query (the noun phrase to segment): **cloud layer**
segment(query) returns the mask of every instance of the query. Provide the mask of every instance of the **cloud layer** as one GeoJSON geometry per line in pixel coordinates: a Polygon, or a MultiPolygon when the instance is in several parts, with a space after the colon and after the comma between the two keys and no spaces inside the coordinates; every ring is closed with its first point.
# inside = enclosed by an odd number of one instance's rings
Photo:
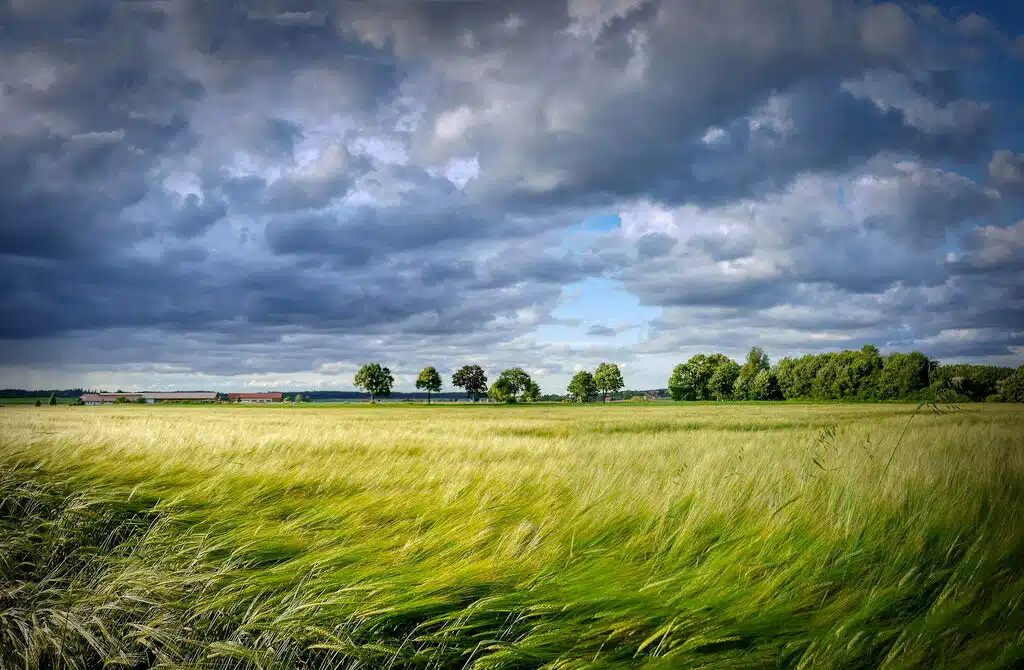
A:
{"type": "Polygon", "coordinates": [[[631,387],[661,386],[672,364],[703,348],[736,354],[757,343],[776,356],[873,342],[891,351],[919,347],[943,359],[1024,362],[1022,136],[1014,135],[1020,104],[1003,84],[1021,75],[1020,27],[939,7],[815,0],[417,2],[58,2],[16,0],[0,10],[0,282],[0,386],[103,385],[225,388],[246,385],[347,388],[358,363],[379,358],[399,372],[399,388],[423,365],[523,365],[549,390],[560,390],[576,367],[611,358],[624,364],[631,387]]]}

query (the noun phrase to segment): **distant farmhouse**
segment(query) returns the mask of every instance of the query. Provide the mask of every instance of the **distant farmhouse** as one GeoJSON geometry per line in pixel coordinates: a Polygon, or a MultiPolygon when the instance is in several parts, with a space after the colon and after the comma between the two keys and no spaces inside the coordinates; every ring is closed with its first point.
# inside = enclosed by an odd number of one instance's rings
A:
{"type": "Polygon", "coordinates": [[[83,404],[90,405],[115,404],[119,398],[123,398],[122,402],[137,402],[141,400],[149,404],[173,402],[190,402],[211,403],[217,401],[219,395],[215,392],[144,392],[140,393],[84,393],[80,398],[83,404]]]}
{"type": "Polygon", "coordinates": [[[270,403],[283,401],[283,393],[277,392],[254,392],[252,393],[230,393],[229,398],[230,402],[251,403],[270,403]]]}

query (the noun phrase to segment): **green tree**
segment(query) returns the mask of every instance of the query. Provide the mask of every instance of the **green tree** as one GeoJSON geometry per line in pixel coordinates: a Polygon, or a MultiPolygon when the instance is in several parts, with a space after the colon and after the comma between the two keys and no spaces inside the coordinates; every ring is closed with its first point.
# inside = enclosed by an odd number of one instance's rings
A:
{"type": "Polygon", "coordinates": [[[495,402],[512,404],[516,402],[516,394],[513,382],[506,378],[500,377],[491,384],[488,390],[488,396],[495,402]]]}
{"type": "Polygon", "coordinates": [[[686,362],[676,366],[668,383],[670,395],[676,400],[693,400],[697,401],[718,400],[727,400],[731,398],[736,379],[739,374],[740,366],[722,353],[705,354],[701,353],[693,356],[686,362]]]}
{"type": "Polygon", "coordinates": [[[581,403],[591,402],[596,399],[598,392],[598,388],[594,375],[587,371],[579,371],[571,380],[567,388],[567,392],[572,398],[574,402],[581,403]]]}
{"type": "Polygon", "coordinates": [[[878,388],[879,378],[884,364],[884,360],[878,348],[871,344],[863,346],[855,358],[855,376],[857,380],[856,397],[863,400],[869,400],[878,398],[878,388]]]}
{"type": "Polygon", "coordinates": [[[812,397],[823,400],[841,398],[844,388],[841,377],[843,362],[840,358],[841,354],[833,352],[820,355],[821,362],[812,384],[812,397]]]}
{"type": "Polygon", "coordinates": [[[34,406],[37,407],[41,407],[42,404],[40,400],[37,398],[35,401],[34,406]]]}
{"type": "Polygon", "coordinates": [[[785,398],[789,399],[798,398],[812,398],[812,391],[816,374],[823,361],[822,357],[808,354],[798,359],[783,359],[777,367],[776,375],[785,398]]]}
{"type": "Polygon", "coordinates": [[[133,401],[137,404],[147,404],[146,399],[143,397],[139,397],[133,401]]]}
{"type": "Polygon", "coordinates": [[[712,371],[707,384],[705,399],[722,401],[731,399],[733,387],[740,371],[740,365],[720,352],[707,357],[712,371]]]}
{"type": "Polygon", "coordinates": [[[488,391],[488,395],[497,402],[510,403],[528,400],[536,400],[540,394],[539,387],[524,370],[518,367],[504,370],[488,391]]]}
{"type": "Polygon", "coordinates": [[[754,347],[748,354],[746,361],[741,367],[733,387],[733,397],[738,400],[752,399],[752,385],[754,380],[762,370],[770,370],[770,363],[767,356],[760,347],[754,347]]]}
{"type": "Polygon", "coordinates": [[[704,354],[699,354],[692,357],[686,362],[676,365],[668,382],[669,393],[674,401],[693,401],[699,398],[701,391],[700,369],[703,365],[704,354]]]}
{"type": "Polygon", "coordinates": [[[390,397],[394,379],[388,367],[382,367],[379,363],[373,362],[362,366],[355,376],[354,381],[355,386],[370,394],[372,404],[378,396],[390,397]]]}
{"type": "Polygon", "coordinates": [[[687,361],[676,366],[668,384],[670,395],[674,400],[704,401],[709,400],[727,400],[731,397],[736,378],[740,369],[739,365],[721,353],[707,354],[702,353],[693,356],[687,361]]]}
{"type": "Polygon", "coordinates": [[[617,364],[611,363],[601,362],[592,376],[596,390],[603,395],[608,395],[616,392],[624,388],[624,381],[620,370],[617,364]]]}
{"type": "Polygon", "coordinates": [[[51,406],[55,406],[58,404],[56,394],[55,392],[51,392],[51,394],[48,401],[48,405],[51,406]]]}
{"type": "Polygon", "coordinates": [[[794,379],[797,363],[793,358],[785,357],[777,362],[773,367],[772,371],[780,385],[780,390],[785,398],[797,397],[790,394],[793,392],[794,379]]]}
{"type": "Polygon", "coordinates": [[[886,357],[879,378],[879,395],[884,399],[891,399],[896,400],[909,398],[914,394],[930,386],[930,373],[933,363],[922,353],[917,351],[906,354],[902,353],[895,353],[886,357]]]}
{"type": "Polygon", "coordinates": [[[1014,373],[1013,369],[993,366],[967,365],[940,365],[920,352],[898,353],[883,357],[877,347],[869,344],[857,351],[849,350],[804,356],[798,359],[783,358],[772,369],[785,399],[843,400],[847,399],[870,400],[931,399],[951,390],[960,401],[982,401],[999,394],[999,383],[1014,373]]]}
{"type": "Polygon", "coordinates": [[[468,396],[475,402],[481,397],[488,394],[488,381],[483,369],[478,365],[465,365],[452,375],[452,385],[456,387],[464,389],[468,396]]]}
{"type": "Polygon", "coordinates": [[[1015,369],[993,366],[958,364],[941,366],[932,372],[932,388],[949,388],[973,401],[980,401],[998,393],[1000,383],[1015,373],[1015,369]]]}
{"type": "Polygon", "coordinates": [[[782,400],[783,398],[777,378],[768,370],[761,370],[755,377],[750,386],[749,393],[749,399],[753,400],[768,401],[782,400]]]}
{"type": "Polygon", "coordinates": [[[430,393],[440,393],[442,386],[442,380],[436,368],[428,366],[421,371],[415,384],[417,390],[425,390],[428,395],[428,405],[430,402],[430,393]]]}
{"type": "Polygon", "coordinates": [[[294,402],[296,403],[300,403],[304,401],[303,395],[301,394],[297,394],[294,398],[294,402]]]}
{"type": "Polygon", "coordinates": [[[1003,400],[1007,402],[1020,403],[1024,402],[1024,365],[1022,365],[1011,375],[1002,380],[999,384],[999,390],[1003,400]]]}

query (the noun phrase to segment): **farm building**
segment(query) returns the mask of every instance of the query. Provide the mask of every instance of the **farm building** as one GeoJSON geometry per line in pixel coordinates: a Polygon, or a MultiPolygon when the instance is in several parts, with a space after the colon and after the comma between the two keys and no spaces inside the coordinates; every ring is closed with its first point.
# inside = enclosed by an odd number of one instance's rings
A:
{"type": "Polygon", "coordinates": [[[145,392],[141,394],[148,403],[171,402],[216,402],[219,395],[215,392],[145,392]]]}
{"type": "Polygon", "coordinates": [[[130,402],[134,402],[143,397],[142,394],[132,393],[87,393],[80,396],[80,400],[86,405],[90,405],[113,404],[117,402],[118,398],[123,398],[130,402]]]}
{"type": "Polygon", "coordinates": [[[270,403],[283,401],[283,394],[279,392],[255,392],[251,393],[229,393],[229,402],[254,403],[270,403]]]}
{"type": "Polygon", "coordinates": [[[141,393],[91,393],[83,394],[80,398],[85,405],[115,404],[120,397],[129,402],[137,402],[142,398],[147,404],[170,402],[216,402],[218,393],[212,392],[143,392],[141,393]]]}

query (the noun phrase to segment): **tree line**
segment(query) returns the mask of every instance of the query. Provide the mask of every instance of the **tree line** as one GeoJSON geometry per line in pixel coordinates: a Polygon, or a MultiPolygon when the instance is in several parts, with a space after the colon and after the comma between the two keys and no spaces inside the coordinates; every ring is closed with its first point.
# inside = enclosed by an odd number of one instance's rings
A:
{"type": "Polygon", "coordinates": [[[675,367],[668,383],[669,394],[675,400],[841,400],[878,401],[934,399],[940,391],[959,401],[993,401],[1024,402],[1024,366],[1017,368],[964,364],[942,365],[918,351],[882,356],[877,346],[867,345],[857,351],[847,350],[780,359],[773,367],[764,351],[757,347],[753,348],[742,365],[719,353],[696,355],[675,367]]]}
{"type": "MultiPolygon", "coordinates": [[[[525,370],[517,366],[502,371],[494,382],[489,385],[487,376],[481,365],[471,364],[460,368],[453,373],[451,379],[452,386],[462,389],[474,403],[485,396],[496,402],[509,404],[538,401],[541,397],[540,387],[525,370]]],[[[594,373],[579,372],[568,387],[578,401],[583,402],[594,400],[599,392],[615,392],[623,388],[622,375],[617,365],[603,362],[594,373]]],[[[364,364],[356,374],[353,382],[356,387],[369,394],[372,402],[381,397],[390,397],[395,379],[389,368],[378,362],[364,364]]],[[[441,392],[443,383],[440,374],[434,366],[427,366],[419,374],[414,387],[427,393],[429,402],[432,394],[441,392]]]]}
{"type": "MultiPolygon", "coordinates": [[[[519,367],[515,367],[502,371],[496,380],[488,386],[488,379],[482,367],[478,365],[472,364],[463,366],[453,373],[451,380],[452,385],[463,390],[474,403],[484,397],[488,397],[495,401],[510,404],[520,402],[534,402],[540,399],[540,387],[526,371],[519,367]]],[[[370,394],[371,403],[379,397],[390,397],[394,382],[394,377],[389,368],[376,362],[363,365],[355,376],[353,384],[359,389],[370,394]]],[[[427,393],[429,403],[432,394],[441,392],[443,383],[440,374],[434,366],[427,366],[420,372],[415,383],[416,389],[427,393]]]]}
{"type": "MultiPolygon", "coordinates": [[[[783,358],[773,365],[761,347],[752,348],[742,365],[722,353],[698,354],[674,367],[667,386],[668,396],[677,401],[780,400],[910,401],[934,399],[941,393],[958,401],[1024,402],[1024,366],[1017,368],[964,364],[942,365],[920,352],[881,354],[877,346],[867,345],[860,349],[783,358]]],[[[491,385],[482,367],[471,363],[460,368],[451,375],[451,386],[462,389],[473,402],[485,397],[500,403],[534,402],[542,398],[538,384],[520,366],[504,370],[491,385]]],[[[592,372],[584,370],[574,374],[563,396],[544,396],[544,399],[563,399],[584,404],[602,398],[618,399],[625,384],[618,364],[603,362],[592,372]]],[[[354,385],[371,396],[371,403],[380,397],[390,397],[395,379],[390,369],[376,362],[363,365],[355,376],[354,385]]],[[[415,383],[416,389],[427,393],[427,398],[442,391],[443,379],[435,367],[424,367],[415,383]]]]}

